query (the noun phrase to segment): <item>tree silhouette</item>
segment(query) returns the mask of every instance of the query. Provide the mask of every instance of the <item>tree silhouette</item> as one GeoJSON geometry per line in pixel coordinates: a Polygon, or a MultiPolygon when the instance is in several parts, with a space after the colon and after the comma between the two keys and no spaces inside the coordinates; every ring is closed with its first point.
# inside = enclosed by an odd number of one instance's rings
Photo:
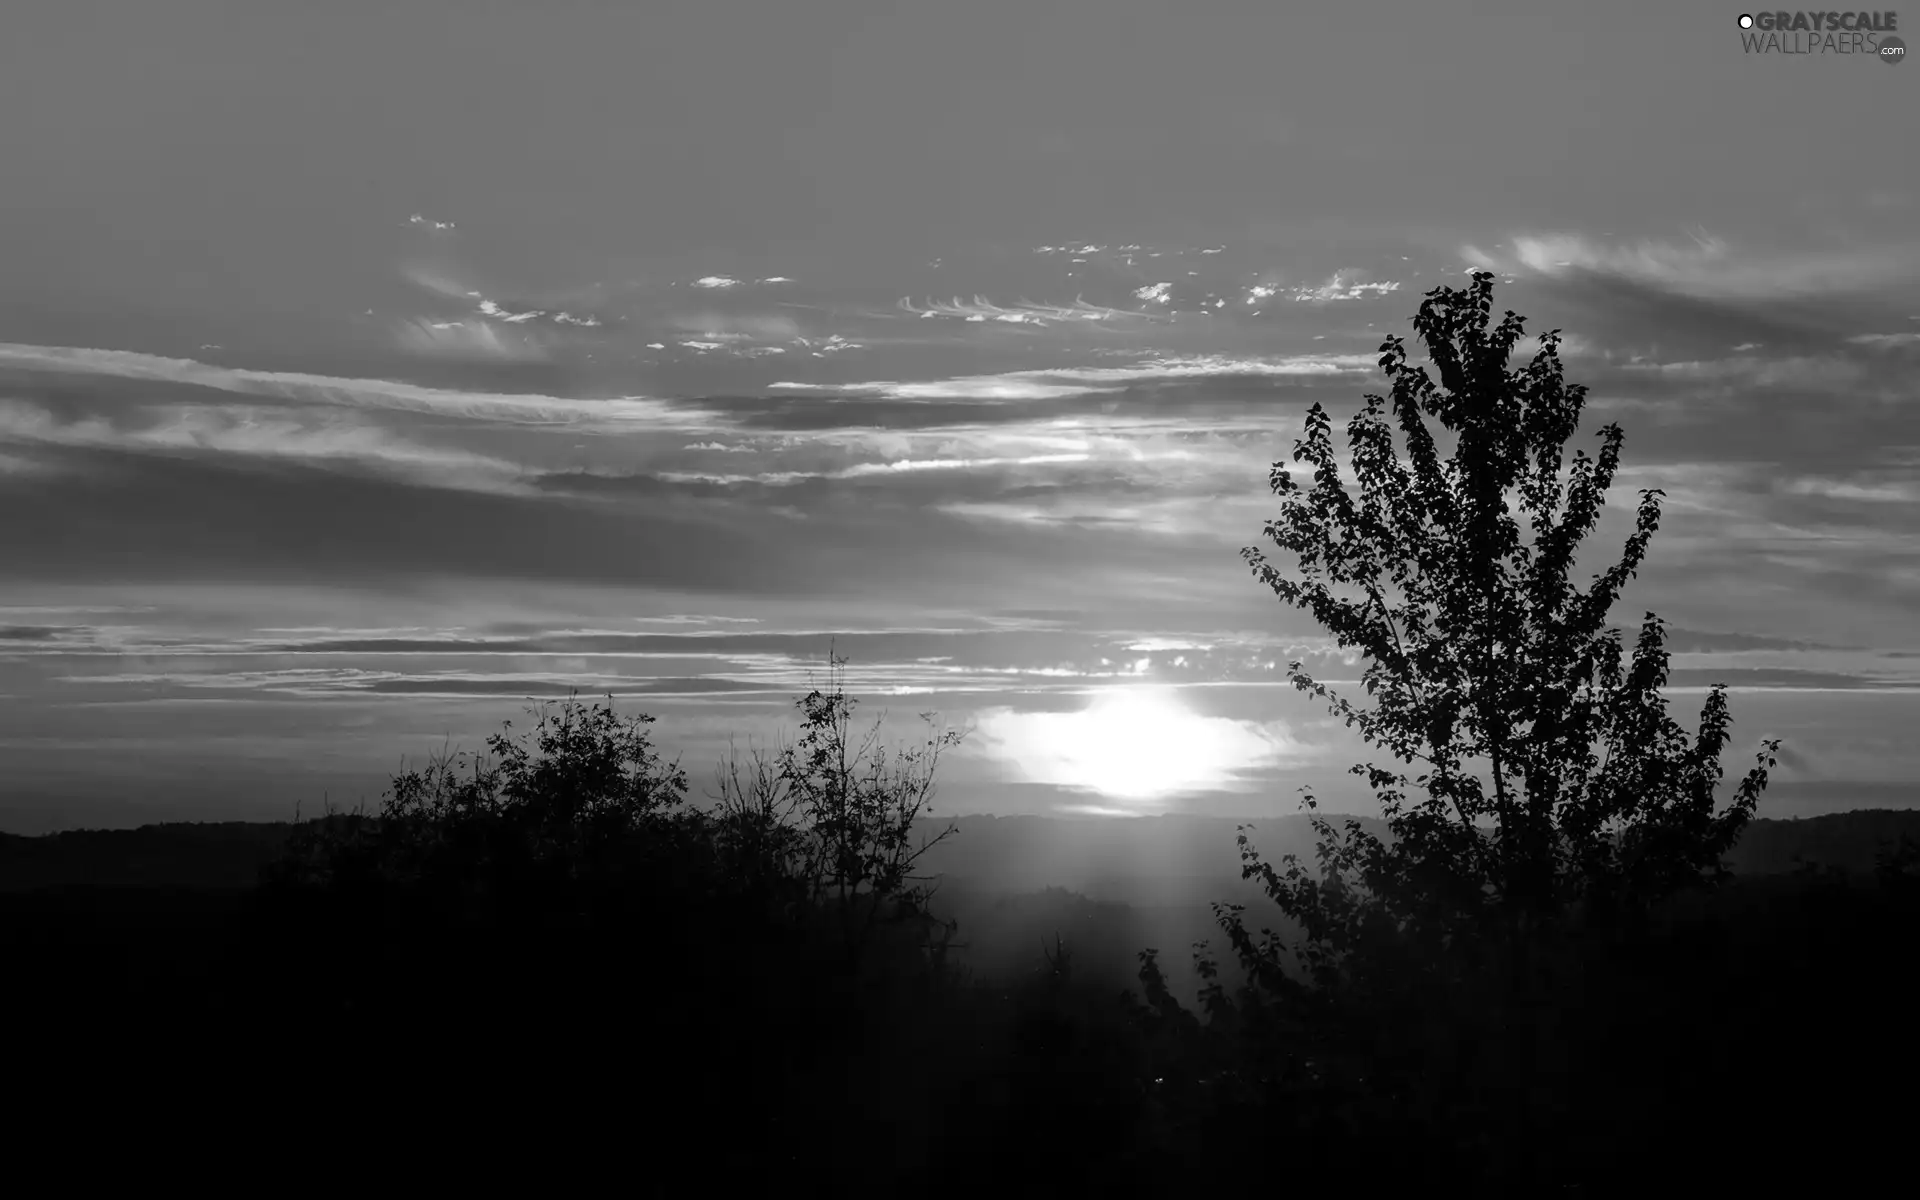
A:
{"type": "Polygon", "coordinates": [[[1270,475],[1283,512],[1265,527],[1270,541],[1298,557],[1299,575],[1282,574],[1257,547],[1242,552],[1258,578],[1370,659],[1361,682],[1376,704],[1364,710],[1291,665],[1287,676],[1400,762],[1428,768],[1416,778],[1377,764],[1356,765],[1382,801],[1395,842],[1391,847],[1349,825],[1345,838],[1316,816],[1328,878],[1310,883],[1302,873],[1267,879],[1321,946],[1336,946],[1369,911],[1403,926],[1497,913],[1523,926],[1554,918],[1573,906],[1618,913],[1722,872],[1721,861],[1754,811],[1778,742],[1770,740],[1724,811],[1713,802],[1730,722],[1723,686],[1711,690],[1693,740],[1665,710],[1666,655],[1661,619],[1647,613],[1629,664],[1606,613],[1642,562],[1659,520],[1659,489],[1644,489],[1624,554],[1584,591],[1570,581],[1580,540],[1596,526],[1624,439],[1618,424],[1603,427],[1598,458],[1562,450],[1578,425],[1586,388],[1564,383],[1554,330],[1528,365],[1509,370],[1524,321],[1511,311],[1490,331],[1492,274],[1480,272],[1470,289],[1435,288],[1413,322],[1440,377],[1411,364],[1398,336],[1383,344],[1380,365],[1392,384],[1391,401],[1372,394],[1347,427],[1359,499],[1343,484],[1326,411],[1315,403],[1293,457],[1313,468],[1313,486],[1303,489],[1283,462],[1270,475]],[[1456,446],[1445,460],[1424,417],[1435,417],[1456,446]],[[1512,500],[1534,535],[1525,544],[1512,500]],[[1389,413],[1406,444],[1403,460],[1389,413]]]}
{"type": "Polygon", "coordinates": [[[933,881],[914,872],[924,853],[955,832],[951,824],[931,838],[916,837],[931,800],[940,757],[963,740],[964,731],[940,729],[934,714],[922,713],[928,735],[918,744],[894,749],[880,743],[884,714],[861,736],[852,728],[856,700],[845,693],[845,659],[829,652],[826,683],[794,701],[803,716],[801,736],[770,753],[752,749],[744,762],[736,752],[719,768],[713,833],[726,873],[787,913],[829,911],[838,918],[841,946],[857,961],[883,922],[912,923],[931,938],[925,948],[937,958],[956,927],[933,920],[926,909],[934,890],[933,881]]]}
{"type": "Polygon", "coordinates": [[[1318,872],[1287,854],[1278,868],[1262,859],[1241,827],[1242,868],[1305,933],[1294,945],[1248,933],[1241,905],[1215,905],[1216,916],[1252,979],[1247,999],[1282,1000],[1294,1014],[1375,1012],[1366,1052],[1376,1066],[1396,1053],[1377,1034],[1389,1025],[1417,1050],[1430,1012],[1477,965],[1503,968],[1480,976],[1520,984],[1545,965],[1548,932],[1629,926],[1674,891],[1723,877],[1722,860],[1754,811],[1778,743],[1768,740],[1725,808],[1714,803],[1730,721],[1723,687],[1710,691],[1693,738],[1668,714],[1662,692],[1669,668],[1660,618],[1647,613],[1629,659],[1606,614],[1643,561],[1660,516],[1658,488],[1642,491],[1624,553],[1583,589],[1572,582],[1580,541],[1597,526],[1624,440],[1618,424],[1601,428],[1598,456],[1563,449],[1578,427],[1586,389],[1565,382],[1553,330],[1527,364],[1511,368],[1524,320],[1510,311],[1492,324],[1492,275],[1481,272],[1468,288],[1429,291],[1413,323],[1435,372],[1411,363],[1399,336],[1383,342],[1380,360],[1392,396],[1370,395],[1346,428],[1357,495],[1344,479],[1328,413],[1315,403],[1291,457],[1311,471],[1310,485],[1276,462],[1269,480],[1283,507],[1264,534],[1298,563],[1288,574],[1254,547],[1242,552],[1257,578],[1369,660],[1361,683],[1374,704],[1365,708],[1290,664],[1288,677],[1395,761],[1355,765],[1380,800],[1391,836],[1382,840],[1351,820],[1339,831],[1305,798],[1318,838],[1318,872]],[[1306,977],[1285,969],[1288,948],[1306,977]]]}

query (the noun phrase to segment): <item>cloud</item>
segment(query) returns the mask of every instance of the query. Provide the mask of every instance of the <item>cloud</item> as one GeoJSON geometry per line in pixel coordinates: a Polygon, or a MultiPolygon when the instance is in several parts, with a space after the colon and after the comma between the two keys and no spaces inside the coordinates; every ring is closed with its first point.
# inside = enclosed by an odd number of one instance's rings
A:
{"type": "MultiPolygon", "coordinates": [[[[1401,287],[1400,283],[1391,281],[1368,282],[1363,273],[1352,271],[1335,271],[1326,282],[1316,287],[1302,287],[1290,289],[1295,301],[1322,303],[1353,300],[1393,293],[1401,287]]],[[[1272,290],[1256,288],[1255,293],[1272,290]]]]}
{"type": "MultiPolygon", "coordinates": [[[[33,457],[71,466],[60,487],[0,480],[1,578],[75,585],[257,580],[377,589],[399,581],[534,581],[551,597],[589,588],[660,588],[716,596],[779,595],[791,604],[812,597],[871,594],[877,570],[887,574],[887,604],[986,604],[1043,560],[1051,573],[1021,585],[1032,602],[1049,605],[1074,588],[1122,589],[1137,567],[1127,547],[986,529],[939,512],[910,493],[916,480],[980,479],[983,487],[1002,487],[997,471],[1063,470],[1063,466],[897,471],[781,489],[782,501],[753,493],[751,484],[721,489],[654,479],[520,473],[533,495],[493,478],[446,481],[453,464],[375,465],[201,450],[130,452],[110,433],[88,446],[24,445],[33,457]],[[769,518],[769,508],[782,502],[807,517],[803,522],[769,518]]],[[[775,473],[787,465],[776,459],[749,474],[775,473]]]]}
{"type": "Polygon", "coordinates": [[[1215,356],[1152,359],[1121,367],[1071,367],[1030,370],[929,381],[874,381],[840,384],[781,381],[768,385],[772,389],[830,391],[846,394],[873,394],[906,401],[947,398],[999,401],[1040,400],[1117,390],[1126,384],[1206,378],[1319,377],[1360,374],[1377,368],[1377,355],[1304,355],[1262,359],[1215,356]]]}
{"type": "Polygon", "coordinates": [[[1891,284],[1910,283],[1920,269],[1920,241],[1865,248],[1794,253],[1737,251],[1729,242],[1701,232],[1684,243],[1649,240],[1627,243],[1607,243],[1576,234],[1543,234],[1515,236],[1509,254],[1497,255],[1468,245],[1462,254],[1476,266],[1507,273],[1519,271],[1551,276],[1574,270],[1605,274],[1663,286],[1689,295],[1723,298],[1799,297],[1831,292],[1868,291],[1891,284]]]}
{"type": "MultiPolygon", "coordinates": [[[[596,691],[688,690],[686,680],[720,680],[727,688],[787,691],[804,686],[830,640],[853,659],[859,688],[926,692],[1031,689],[1067,694],[1101,680],[1122,683],[1181,717],[1187,708],[1167,689],[1206,686],[1284,686],[1280,670],[1297,659],[1318,679],[1353,679],[1362,660],[1322,636],[1285,637],[1244,633],[1150,633],[1123,628],[1102,632],[1031,619],[975,618],[980,627],[938,625],[849,629],[815,628],[757,629],[754,619],[671,614],[635,622],[663,627],[639,631],[509,622],[468,629],[295,627],[181,636],[161,629],[27,626],[8,656],[34,656],[66,662],[71,682],[148,682],[202,688],[245,688],[294,682],[305,689],[324,676],[340,688],[381,690],[378,681],[395,681],[394,691],[443,691],[438,684],[469,680],[483,693],[487,681],[540,680],[596,691]],[[137,673],[118,669],[131,658],[139,662],[137,673]]],[[[1920,681],[1920,657],[1895,653],[1821,646],[1784,639],[1673,628],[1668,644],[1686,684],[1718,674],[1740,684],[1816,684],[1821,687],[1912,686],[1920,681]]]]}
{"type": "Polygon", "coordinates": [[[716,412],[637,396],[599,400],[444,389],[394,381],[219,367],[195,361],[125,351],[0,343],[0,367],[178,383],[293,401],[360,409],[402,411],[511,424],[653,428],[706,432],[720,419],[716,412]]]}
{"type": "Polygon", "coordinates": [[[1519,263],[1533,270],[1549,272],[1569,266],[1626,275],[1666,283],[1681,283],[1700,275],[1704,266],[1725,262],[1728,250],[1727,243],[1701,234],[1685,246],[1648,240],[1628,245],[1605,245],[1574,235],[1517,236],[1512,243],[1514,256],[1519,263]]]}
{"type": "Polygon", "coordinates": [[[50,464],[32,458],[9,453],[0,449],[0,478],[8,477],[21,478],[58,474],[57,468],[50,464]]]}
{"type": "Polygon", "coordinates": [[[0,625],[0,641],[29,642],[52,642],[60,639],[69,633],[69,627],[55,626],[0,625]]]}
{"type": "Polygon", "coordinates": [[[1836,357],[1794,357],[1766,358],[1754,356],[1741,356],[1716,360],[1621,364],[1618,369],[1627,373],[1647,372],[1673,379],[1721,383],[1736,382],[1753,386],[1810,389],[1839,389],[1855,384],[1865,377],[1866,369],[1859,363],[1836,357]]]}
{"type": "Polygon", "coordinates": [[[1874,483],[1868,483],[1812,477],[1804,477],[1788,481],[1782,490],[1794,495],[1816,496],[1838,500],[1903,504],[1920,503],[1920,483],[1912,480],[1890,480],[1874,483]]]}
{"type": "Polygon", "coordinates": [[[131,428],[96,419],[62,422],[45,410],[17,402],[0,402],[0,440],[34,445],[132,453],[208,455],[346,465],[393,472],[424,484],[489,492],[531,494],[519,465],[471,452],[415,445],[381,429],[340,417],[320,421],[292,419],[284,411],[237,406],[171,406],[152,410],[152,423],[131,428]]]}
{"type": "MultiPolygon", "coordinates": [[[[525,325],[544,319],[549,324],[582,328],[599,328],[603,323],[599,316],[571,311],[568,305],[577,306],[581,301],[603,296],[603,288],[576,289],[570,292],[552,294],[547,304],[516,305],[510,308],[485,295],[483,291],[465,286],[448,274],[443,265],[413,263],[402,268],[403,276],[420,288],[435,295],[461,303],[478,316],[509,325],[525,325]]],[[[435,329],[443,329],[462,323],[424,318],[420,323],[435,329]]],[[[470,317],[464,324],[471,328],[481,328],[485,323],[470,317]]]]}
{"type": "Polygon", "coordinates": [[[920,471],[945,470],[973,470],[1014,466],[1051,465],[1088,462],[1092,456],[1084,453],[1069,453],[1000,458],[975,458],[900,460],[881,463],[858,464],[834,473],[835,478],[857,478],[872,475],[886,475],[920,471]]]}
{"type": "Polygon", "coordinates": [[[1609,373],[1631,363],[1723,360],[1732,355],[1752,364],[1799,361],[1785,370],[1805,370],[1817,360],[1846,363],[1873,373],[1875,384],[1897,385],[1887,368],[1898,356],[1880,352],[1891,345],[1874,340],[1879,330],[1894,328],[1905,310],[1895,296],[1870,293],[1791,294],[1758,289],[1754,295],[1741,295],[1736,288],[1706,290],[1638,275],[1569,268],[1527,276],[1526,290],[1540,293],[1541,301],[1531,314],[1581,334],[1598,349],[1589,368],[1609,373]]]}
{"type": "Polygon", "coordinates": [[[224,640],[122,639],[102,663],[128,654],[168,663],[167,674],[198,675],[261,670],[263,662],[290,665],[309,655],[330,663],[347,654],[380,665],[379,674],[500,676],[512,665],[535,674],[591,670],[625,680],[702,675],[777,687],[803,684],[832,641],[851,661],[861,682],[935,690],[1008,688],[1010,681],[1060,681],[1059,687],[1106,679],[1125,679],[1131,687],[1150,681],[1275,683],[1275,665],[1302,658],[1322,677],[1350,677],[1358,660],[1323,637],[1295,638],[1225,634],[1170,636],[1060,628],[1062,623],[976,618],[987,629],[941,625],[865,628],[746,629],[752,619],[726,621],[732,628],[709,625],[716,617],[664,618],[648,623],[672,626],[671,631],[537,628],[506,635],[426,630],[264,630],[224,640]]]}
{"type": "MultiPolygon", "coordinates": [[[[941,512],[966,519],[1020,526],[1066,530],[1105,530],[1166,538],[1205,538],[1211,542],[1222,535],[1222,505],[1194,499],[1163,499],[1145,502],[1122,494],[1110,496],[1062,494],[1042,500],[976,501],[954,501],[938,505],[941,512]]],[[[1245,540],[1245,530],[1257,528],[1259,517],[1270,515],[1270,505],[1238,505],[1250,510],[1241,530],[1227,530],[1226,540],[1238,543],[1245,540]]]]}
{"type": "Polygon", "coordinates": [[[421,289],[446,298],[467,301],[481,298],[481,293],[465,287],[436,268],[416,263],[402,267],[402,275],[421,289]]]}
{"type": "Polygon", "coordinates": [[[495,673],[458,671],[405,672],[349,667],[297,667],[260,670],[218,670],[194,672],[127,672],[56,677],[55,682],[92,687],[157,686],[194,691],[233,691],[278,694],[310,699],[332,699],[375,696],[419,696],[559,699],[578,694],[615,697],[674,696],[692,697],[720,694],[784,695],[780,686],[713,676],[643,678],[585,670],[564,672],[533,670],[495,673]]]}
{"type": "Polygon", "coordinates": [[[1102,322],[1120,320],[1157,320],[1153,314],[1092,304],[1079,297],[1070,305],[1045,305],[1023,300],[1010,307],[999,306],[976,294],[970,301],[955,297],[945,302],[929,301],[922,307],[906,297],[899,300],[896,306],[902,311],[919,318],[948,317],[972,323],[990,322],[1044,326],[1068,322],[1102,322]]]}
{"type": "Polygon", "coordinates": [[[772,341],[797,340],[803,331],[794,319],[782,314],[743,314],[731,315],[708,312],[679,315],[671,319],[671,326],[680,331],[699,335],[703,340],[722,341],[741,339],[772,341]]]}
{"type": "MultiPolygon", "coordinates": [[[[1133,292],[1211,263],[1210,275],[1163,289],[1170,306],[1200,297],[1222,316],[1121,324],[1051,306],[976,302],[888,308],[898,291],[879,292],[878,309],[780,306],[750,285],[691,294],[687,284],[624,285],[636,337],[593,339],[564,328],[553,296],[500,305],[463,290],[448,319],[413,323],[416,351],[484,362],[499,349],[478,339],[538,338],[553,357],[577,343],[601,354],[570,377],[606,380],[657,370],[663,387],[715,393],[689,402],[501,394],[378,380],[235,370],[189,360],[48,347],[0,347],[0,365],[101,378],[30,380],[32,402],[52,425],[111,430],[93,442],[7,439],[0,460],[82,479],[69,516],[65,491],[7,475],[8,497],[45,492],[5,521],[23,532],[15,575],[126,570],[128,579],[191,570],[348,578],[538,578],[559,588],[704,585],[722,594],[878,594],[891,606],[937,590],[985,598],[1015,587],[1038,605],[1094,588],[1084,568],[1104,561],[1129,606],[1188,601],[1237,609],[1244,572],[1224,542],[1251,542],[1272,512],[1265,471],[1286,449],[1308,400],[1333,396],[1337,421],[1378,383],[1375,343],[1361,276],[1324,260],[1294,274],[1222,254],[1089,281],[1080,312],[1170,311],[1133,292]],[[456,526],[460,534],[406,563],[388,541],[427,542],[456,526]],[[970,322],[1023,314],[1000,339],[975,337],[970,322]],[[742,353],[785,350],[780,382],[742,353]],[[350,436],[321,418],[344,410],[374,427],[350,436]],[[1084,352],[1042,325],[1091,326],[1084,352]],[[192,394],[204,415],[182,418],[181,390],[200,386],[233,394],[192,394]],[[857,370],[826,365],[821,357],[857,346],[857,370]],[[63,531],[78,551],[32,533],[34,521],[63,531]],[[142,544],[173,544],[183,565],[164,564],[142,544]],[[116,518],[134,529],[95,541],[94,528],[116,518]],[[444,461],[406,461],[416,451],[442,452],[444,461]],[[1266,304],[1277,320],[1245,319],[1266,304]],[[638,349],[651,336],[668,352],[638,349]]],[[[1899,475],[1863,472],[1881,448],[1913,444],[1893,404],[1872,421],[1870,397],[1887,388],[1907,308],[1820,316],[1813,308],[1683,296],[1665,284],[1589,271],[1538,272],[1515,262],[1544,296],[1627,313],[1614,325],[1566,322],[1592,341],[1576,374],[1596,400],[1649,402],[1653,435],[1630,429],[1630,455],[1674,464],[1670,530],[1688,561],[1719,538],[1826,564],[1863,520],[1900,534],[1899,475]],[[1702,462],[1739,468],[1724,477],[1688,466],[1702,462]]],[[[1015,272],[966,277],[966,262],[948,263],[957,295],[1051,295],[1036,273],[1083,268],[1021,260],[1015,272]]],[[[1699,580],[1737,581],[1762,568],[1752,559],[1706,561],[1699,580]]],[[[1872,569],[1883,546],[1845,560],[1844,578],[1872,569]]],[[[1881,559],[1883,584],[1898,587],[1908,560],[1881,559]]],[[[1650,607],[1674,585],[1653,571],[1650,607]]]]}
{"type": "Polygon", "coordinates": [[[492,300],[482,300],[478,307],[482,314],[510,324],[520,324],[547,314],[541,310],[533,310],[517,313],[508,312],[492,300]]]}
{"type": "Polygon", "coordinates": [[[433,321],[419,319],[402,323],[396,339],[402,348],[414,353],[437,358],[528,362],[545,360],[548,356],[544,349],[530,339],[517,335],[504,335],[492,325],[483,321],[433,321]]]}
{"type": "Polygon", "coordinates": [[[811,480],[841,480],[897,476],[920,472],[989,470],[1033,466],[1088,463],[1093,457],[1085,452],[1008,457],[909,459],[857,464],[834,470],[813,472],[797,471],[775,472],[754,475],[693,472],[660,472],[653,477],[671,482],[694,483],[728,486],[743,484],[783,487],[811,480]]]}
{"type": "Polygon", "coordinates": [[[835,334],[823,339],[811,339],[804,337],[794,339],[800,347],[809,351],[812,357],[823,358],[850,350],[864,349],[863,344],[851,341],[842,335],[835,334]]]}
{"type": "Polygon", "coordinates": [[[955,399],[989,401],[1040,400],[1082,395],[1093,392],[1118,390],[1077,384],[1043,382],[1044,373],[1014,373],[1009,375],[965,377],[945,380],[916,382],[896,381],[874,381],[839,385],[784,381],[769,385],[772,389],[825,391],[846,394],[872,394],[900,400],[955,399]]]}
{"type": "MultiPolygon", "coordinates": [[[[1765,651],[1791,652],[1847,649],[1822,643],[1750,634],[1708,631],[1668,626],[1666,647],[1673,655],[1690,654],[1765,651]]],[[[1619,626],[1624,635],[1630,635],[1635,631],[1619,626]]]]}
{"type": "Polygon", "coordinates": [[[1097,382],[1242,377],[1332,376],[1369,373],[1377,369],[1377,354],[1350,354],[1346,355],[1301,355],[1255,358],[1220,355],[1150,359],[1127,366],[1106,368],[1080,367],[1041,373],[1067,378],[1097,382]]]}
{"type": "Polygon", "coordinates": [[[430,219],[420,213],[416,212],[408,218],[409,224],[432,231],[453,231],[457,226],[452,222],[445,222],[430,219]]]}

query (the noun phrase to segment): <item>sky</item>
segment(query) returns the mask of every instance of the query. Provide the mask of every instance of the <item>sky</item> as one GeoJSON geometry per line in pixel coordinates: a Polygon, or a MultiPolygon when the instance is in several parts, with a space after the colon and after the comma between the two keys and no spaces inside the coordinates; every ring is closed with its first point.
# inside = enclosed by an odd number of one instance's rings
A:
{"type": "Polygon", "coordinates": [[[1920,691],[1920,169],[1909,146],[1920,70],[1856,55],[1746,53],[1732,6],[1702,3],[1268,4],[772,2],[288,4],[16,2],[0,49],[0,828],[19,833],[164,820],[273,819],[376,799],[392,772],[446,746],[473,748],[535,699],[611,692],[705,788],[726,748],[776,739],[831,648],[850,658],[848,687],[903,740],[929,710],[968,736],[942,768],[942,812],[1291,813],[1308,785],[1331,807],[1369,811],[1344,770],[1364,748],[1278,676],[1293,658],[1328,680],[1362,668],[1252,578],[1238,554],[1278,509],[1266,481],[1318,401],[1340,422],[1383,384],[1376,359],[1430,289],[1493,270],[1497,305],[1564,332],[1568,377],[1591,388],[1580,440],[1617,419],[1627,446],[1596,545],[1617,550],[1641,487],[1666,489],[1666,520],[1616,617],[1668,619],[1681,715],[1709,682],[1731,684],[1737,761],[1768,735],[1787,740],[1763,816],[1913,803],[1920,691]]]}

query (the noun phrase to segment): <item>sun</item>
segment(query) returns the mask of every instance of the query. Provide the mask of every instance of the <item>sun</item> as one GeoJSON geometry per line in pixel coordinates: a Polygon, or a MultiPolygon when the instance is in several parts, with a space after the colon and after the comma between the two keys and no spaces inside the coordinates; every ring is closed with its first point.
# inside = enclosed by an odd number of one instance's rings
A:
{"type": "Polygon", "coordinates": [[[1231,786],[1240,770],[1272,761],[1283,749],[1274,733],[1253,723],[1193,713],[1173,688],[1137,685],[1099,691],[1085,708],[1071,713],[1002,713],[986,730],[1002,751],[1030,780],[1096,793],[1118,800],[1141,801],[1231,786]]]}
{"type": "Polygon", "coordinates": [[[1167,690],[1129,687],[1102,693],[1087,708],[1059,724],[1061,763],[1078,784],[1116,798],[1145,799],[1178,791],[1205,775],[1204,764],[1194,761],[1194,747],[1187,736],[1195,717],[1167,690]]]}

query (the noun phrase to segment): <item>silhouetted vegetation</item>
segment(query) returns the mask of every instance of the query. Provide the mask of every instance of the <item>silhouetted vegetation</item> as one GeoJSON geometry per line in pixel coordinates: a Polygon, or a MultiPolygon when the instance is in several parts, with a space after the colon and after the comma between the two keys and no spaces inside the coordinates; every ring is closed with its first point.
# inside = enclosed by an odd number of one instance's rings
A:
{"type": "MultiPolygon", "coordinates": [[[[1881,1176],[1916,1060],[1905,1014],[1920,905],[1920,817],[1869,812],[1806,822],[1754,821],[1774,743],[1722,806],[1714,798],[1732,717],[1715,688],[1690,739],[1665,712],[1662,626],[1649,613],[1630,657],[1605,615],[1645,554],[1659,517],[1655,492],[1643,494],[1625,555],[1582,592],[1570,575],[1620,459],[1621,430],[1607,426],[1597,458],[1561,453],[1578,424],[1583,392],[1563,383],[1551,333],[1530,365],[1509,371],[1520,319],[1491,327],[1491,278],[1435,290],[1415,318],[1439,385],[1391,339],[1382,351],[1393,399],[1371,397],[1348,427],[1360,496],[1350,496],[1318,405],[1296,450],[1314,485],[1273,470],[1284,513],[1268,529],[1299,575],[1247,555],[1259,577],[1367,657],[1368,710],[1292,668],[1291,676],[1395,760],[1356,768],[1381,798],[1386,820],[1334,826],[1313,808],[1272,866],[1243,827],[1238,882],[1170,850],[1167,880],[1123,901],[1033,886],[1012,851],[1043,836],[1036,824],[933,821],[928,812],[938,760],[960,737],[937,727],[904,751],[857,732],[839,668],[798,703],[799,737],[725,762],[706,805],[651,743],[650,719],[576,701],[537,710],[531,728],[399,774],[379,808],[279,827],[211,826],[0,841],[9,1037],[76,1096],[163,1064],[265,1118],[295,1104],[376,1118],[378,1152],[494,1163],[518,1144],[685,1178],[689,1190],[766,1177],[803,1193],[904,1186],[926,1191],[1181,1192],[1212,1185],[1463,1186],[1517,1195],[1767,1182],[1800,1168],[1881,1176]],[[1168,918],[1179,898],[1218,886],[1211,922],[1231,953],[1216,959],[1203,922],[1168,918]],[[1192,944],[1192,987],[1168,977],[1169,934],[1192,944]],[[1253,904],[1273,909],[1257,936],[1247,925],[1253,904]]],[[[1225,829],[1192,822],[1161,827],[1169,848],[1225,829]]]]}
{"type": "MultiPolygon", "coordinates": [[[[1597,526],[1621,454],[1622,429],[1604,427],[1598,456],[1564,450],[1578,426],[1586,390],[1563,380],[1555,330],[1515,369],[1524,321],[1511,311],[1492,323],[1492,275],[1480,271],[1469,288],[1430,291],[1413,323],[1438,380],[1390,337],[1380,359],[1392,397],[1370,395],[1347,427],[1357,496],[1343,478],[1326,411],[1314,404],[1292,457],[1311,471],[1310,487],[1277,462],[1270,480],[1284,507],[1265,533],[1297,562],[1293,574],[1246,550],[1256,577],[1365,657],[1366,708],[1291,665],[1288,677],[1393,760],[1355,765],[1379,800],[1390,836],[1313,816],[1316,865],[1288,853],[1276,869],[1241,832],[1244,868],[1299,933],[1249,932],[1242,903],[1216,905],[1217,920],[1247,979],[1230,994],[1203,944],[1196,948],[1210,1056],[1223,1067],[1202,1107],[1215,1114],[1257,1111],[1260,1128],[1294,1127],[1317,1142],[1329,1138],[1408,1152],[1415,1178],[1438,1175],[1520,1190],[1595,1181],[1642,1159],[1617,1147],[1658,1145],[1665,1164],[1707,1177],[1727,1168],[1728,1147],[1698,1132],[1716,1118],[1693,1110],[1687,1135],[1669,1137],[1647,1086],[1688,1058],[1730,1070],[1737,1020],[1688,1021],[1698,1003],[1752,1003],[1690,970],[1709,955],[1670,956],[1698,936],[1674,906],[1729,879],[1725,860],[1755,812],[1779,743],[1769,739],[1725,806],[1715,803],[1731,722],[1724,687],[1711,688],[1693,738],[1665,710],[1668,663],[1661,620],[1647,612],[1629,662],[1606,615],[1645,557],[1660,516],[1658,488],[1643,491],[1623,555],[1582,590],[1571,579],[1582,539],[1597,526]],[[1633,1019],[1654,1004],[1667,1010],[1648,1026],[1633,1019]]],[[[1141,967],[1149,1005],[1171,1023],[1192,1019],[1172,1005],[1150,952],[1141,967]]],[[[1715,1076],[1687,1074],[1692,1086],[1708,1088],[1715,1076]]]]}

